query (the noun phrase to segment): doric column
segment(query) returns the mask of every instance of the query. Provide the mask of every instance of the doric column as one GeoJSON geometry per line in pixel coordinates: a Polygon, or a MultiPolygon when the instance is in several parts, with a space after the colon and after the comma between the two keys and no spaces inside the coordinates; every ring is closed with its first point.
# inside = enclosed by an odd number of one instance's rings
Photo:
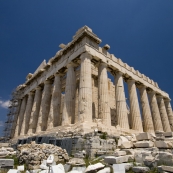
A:
{"type": "Polygon", "coordinates": [[[116,103],[116,111],[117,121],[117,125],[118,125],[122,128],[129,129],[129,125],[127,112],[126,101],[124,89],[123,76],[122,78],[123,73],[122,72],[118,72],[117,74],[116,72],[115,81],[115,87],[116,103]]]}
{"type": "Polygon", "coordinates": [[[106,67],[107,69],[107,64],[102,62],[103,63],[100,63],[98,70],[98,85],[99,101],[99,118],[102,119],[102,123],[106,126],[111,126],[111,125],[110,108],[108,100],[109,100],[108,85],[107,71],[106,67]]]}
{"type": "Polygon", "coordinates": [[[15,133],[14,137],[20,136],[19,135],[20,133],[23,120],[23,117],[25,112],[27,99],[26,96],[22,99],[22,101],[20,109],[18,118],[16,126],[15,133]]]}
{"type": "Polygon", "coordinates": [[[21,105],[22,100],[20,99],[18,99],[17,104],[15,111],[15,114],[12,126],[11,137],[12,139],[14,136],[14,135],[17,123],[18,118],[21,105]]]}
{"type": "Polygon", "coordinates": [[[160,113],[159,111],[157,102],[155,92],[153,91],[151,91],[147,94],[149,94],[150,105],[151,109],[152,117],[155,131],[163,131],[163,128],[161,120],[160,113]]]}
{"type": "Polygon", "coordinates": [[[167,114],[163,98],[163,96],[157,96],[158,104],[160,112],[160,114],[161,118],[164,131],[165,132],[171,132],[171,130],[167,114]]]}
{"type": "Polygon", "coordinates": [[[78,123],[78,108],[79,110],[78,106],[79,102],[78,104],[79,96],[79,79],[76,83],[76,88],[75,101],[75,114],[74,123],[78,123]]]}
{"type": "Polygon", "coordinates": [[[168,117],[170,126],[172,131],[173,131],[173,116],[172,107],[171,106],[170,99],[165,99],[164,102],[165,100],[165,105],[168,117]]]}
{"type": "Polygon", "coordinates": [[[143,124],[144,132],[154,132],[154,127],[151,113],[148,99],[146,88],[146,86],[142,85],[139,87],[140,97],[142,110],[143,124]]]}
{"type": "Polygon", "coordinates": [[[81,62],[80,76],[79,93],[79,121],[82,122],[86,122],[84,121],[91,122],[92,122],[92,85],[91,68],[91,60],[92,56],[87,52],[85,53],[84,53],[80,56],[81,62]]]}
{"type": "Polygon", "coordinates": [[[43,91],[41,104],[40,109],[38,120],[36,131],[36,133],[40,132],[41,131],[45,131],[47,127],[47,123],[50,107],[51,98],[51,94],[52,84],[50,80],[46,80],[44,83],[44,89],[43,91]]]}
{"type": "Polygon", "coordinates": [[[36,89],[35,94],[33,105],[31,114],[30,119],[29,126],[28,135],[33,134],[31,133],[35,133],[37,125],[38,119],[40,108],[41,101],[42,97],[42,89],[39,85],[36,89]]]}
{"type": "Polygon", "coordinates": [[[54,127],[62,125],[61,124],[61,118],[60,114],[61,102],[61,74],[59,73],[57,73],[53,76],[55,76],[54,81],[53,87],[52,90],[52,94],[50,110],[48,120],[48,125],[47,129],[50,129],[54,127]]]}
{"type": "Polygon", "coordinates": [[[21,135],[27,134],[28,130],[29,123],[32,109],[34,97],[34,93],[32,92],[31,91],[28,95],[27,103],[26,108],[24,115],[24,119],[22,124],[20,136],[21,135]]]}
{"type": "Polygon", "coordinates": [[[141,121],[140,110],[138,100],[138,98],[136,90],[135,80],[131,79],[129,80],[127,80],[128,88],[129,95],[130,107],[131,124],[133,126],[131,126],[133,130],[137,130],[141,132],[143,131],[142,120],[141,121]]]}
{"type": "Polygon", "coordinates": [[[74,65],[75,64],[71,63],[67,65],[68,70],[67,71],[66,83],[65,90],[65,94],[64,103],[62,119],[62,125],[67,125],[72,124],[72,119],[74,119],[75,115],[75,101],[76,85],[76,75],[74,69],[74,65]]]}

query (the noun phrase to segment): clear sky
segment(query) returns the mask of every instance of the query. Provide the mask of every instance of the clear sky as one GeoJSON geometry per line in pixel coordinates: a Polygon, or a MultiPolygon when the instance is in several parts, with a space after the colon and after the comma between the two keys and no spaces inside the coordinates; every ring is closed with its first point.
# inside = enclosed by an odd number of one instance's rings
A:
{"type": "Polygon", "coordinates": [[[0,136],[2,135],[3,123],[5,121],[7,112],[7,105],[12,90],[20,84],[24,83],[26,77],[29,72],[33,73],[43,60],[49,60],[60,49],[58,44],[63,43],[65,44],[71,41],[72,37],[79,28],[85,25],[89,26],[98,37],[102,39],[101,47],[105,44],[109,44],[111,48],[109,52],[147,76],[157,82],[160,88],[168,93],[173,99],[173,77],[172,79],[173,70],[173,0],[87,0],[83,1],[75,0],[36,0],[0,0],[0,136]]]}

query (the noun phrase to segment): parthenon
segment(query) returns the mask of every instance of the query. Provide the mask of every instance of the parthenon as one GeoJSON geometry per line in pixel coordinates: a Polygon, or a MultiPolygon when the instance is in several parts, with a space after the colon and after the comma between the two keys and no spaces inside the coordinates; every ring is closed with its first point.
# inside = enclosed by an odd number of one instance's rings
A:
{"type": "Polygon", "coordinates": [[[85,26],[77,31],[72,40],[67,45],[61,44],[61,49],[47,63],[43,61],[36,71],[27,75],[25,83],[17,87],[16,92],[18,94],[16,112],[12,125],[11,138],[16,139],[26,136],[54,133],[64,130],[79,130],[84,133],[91,132],[96,128],[111,134],[120,133],[131,133],[148,132],[153,133],[157,131],[170,132],[173,130],[173,115],[169,95],[160,89],[157,83],[152,80],[148,77],[131,67],[120,59],[109,53],[110,46],[106,44],[105,46],[99,47],[101,40],[92,31],[89,27],[85,26]],[[128,91],[129,106],[128,107],[124,86],[127,83],[128,91]],[[108,72],[114,79],[113,83],[108,77],[108,72]]]}

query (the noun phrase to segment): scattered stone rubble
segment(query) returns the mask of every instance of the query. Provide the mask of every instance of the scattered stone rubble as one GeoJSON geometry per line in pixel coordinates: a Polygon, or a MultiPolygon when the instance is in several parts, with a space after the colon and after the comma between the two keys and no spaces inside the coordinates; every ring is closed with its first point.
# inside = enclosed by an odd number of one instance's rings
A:
{"type": "Polygon", "coordinates": [[[173,132],[168,133],[158,132],[152,134],[144,132],[144,133],[135,134],[129,135],[111,136],[107,135],[105,139],[101,139],[100,134],[84,136],[80,136],[72,151],[73,158],[69,158],[66,150],[51,144],[36,144],[34,141],[30,144],[19,145],[18,148],[19,151],[18,156],[20,164],[26,163],[29,170],[35,170],[30,172],[34,173],[38,172],[44,173],[48,172],[48,167],[46,164],[46,160],[50,154],[54,155],[55,161],[52,165],[52,173],[56,173],[58,171],[64,173],[88,173],[92,172],[105,173],[109,173],[113,170],[114,173],[118,173],[127,171],[131,169],[134,173],[143,172],[148,172],[153,169],[157,169],[159,173],[160,172],[173,172],[173,132]],[[87,168],[84,160],[88,155],[90,158],[90,164],[87,168]],[[64,165],[58,164],[59,162],[64,163],[64,165]],[[96,159],[95,156],[99,156],[96,159]]]}
{"type": "Polygon", "coordinates": [[[0,143],[0,158],[4,158],[8,156],[16,155],[16,151],[14,151],[14,149],[10,147],[10,144],[8,143],[0,143]]]}
{"type": "Polygon", "coordinates": [[[69,160],[69,157],[66,151],[66,150],[63,149],[57,146],[55,146],[51,144],[36,144],[35,142],[31,142],[31,144],[18,145],[18,149],[19,153],[18,152],[19,163],[22,164],[24,163],[27,164],[28,169],[32,169],[31,170],[40,168],[40,165],[42,161],[47,159],[51,153],[52,154],[54,155],[54,161],[57,162],[65,162],[69,160]]]}

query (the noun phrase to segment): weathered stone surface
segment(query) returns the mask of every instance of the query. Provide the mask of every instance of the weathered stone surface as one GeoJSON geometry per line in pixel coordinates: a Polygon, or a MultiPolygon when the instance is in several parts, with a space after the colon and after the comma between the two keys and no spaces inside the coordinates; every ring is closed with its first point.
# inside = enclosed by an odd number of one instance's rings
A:
{"type": "Polygon", "coordinates": [[[126,153],[125,151],[117,151],[113,154],[117,157],[119,156],[123,156],[127,154],[126,153]]]}
{"type": "MultiPolygon", "coordinates": [[[[46,160],[49,156],[50,154],[54,154],[54,160],[55,162],[62,161],[68,161],[69,158],[67,152],[61,148],[57,146],[55,146],[51,144],[35,144],[35,142],[33,142],[30,144],[18,145],[19,154],[18,155],[20,165],[22,163],[26,163],[28,167],[28,169],[32,169],[31,170],[40,168],[41,161],[46,160]]],[[[44,164],[45,166],[45,163],[44,164]]]]}
{"type": "Polygon", "coordinates": [[[107,156],[104,158],[104,162],[110,164],[118,164],[126,162],[128,162],[128,158],[130,157],[126,156],[121,156],[117,157],[113,156],[107,156]]]}
{"type": "Polygon", "coordinates": [[[121,145],[121,149],[128,149],[133,147],[133,145],[131,141],[125,141],[127,142],[123,142],[121,145]]]}
{"type": "Polygon", "coordinates": [[[161,151],[159,151],[157,155],[155,157],[157,164],[159,165],[163,164],[162,165],[164,164],[165,165],[173,165],[173,157],[172,153],[165,152],[161,151]]]}
{"type": "Polygon", "coordinates": [[[14,164],[14,160],[12,159],[0,159],[0,168],[13,168],[14,164]]]}
{"type": "Polygon", "coordinates": [[[86,168],[85,173],[92,171],[95,171],[101,169],[105,167],[106,166],[101,163],[97,163],[93,165],[90,165],[86,168]]]}
{"type": "Polygon", "coordinates": [[[136,162],[139,163],[143,164],[143,162],[146,156],[148,156],[152,157],[151,152],[152,151],[147,151],[141,150],[143,151],[136,151],[134,157],[136,162]]]}
{"type": "Polygon", "coordinates": [[[51,167],[51,172],[54,173],[65,173],[64,166],[61,164],[57,164],[59,165],[55,165],[51,167]]]}
{"type": "Polygon", "coordinates": [[[98,171],[97,173],[110,173],[111,171],[110,167],[107,167],[103,169],[98,171]]]}
{"type": "Polygon", "coordinates": [[[137,148],[144,148],[153,147],[153,142],[149,141],[141,141],[134,143],[134,146],[137,148]]]}
{"type": "Polygon", "coordinates": [[[85,165],[85,163],[83,159],[81,158],[71,158],[68,163],[68,164],[73,165],[85,165]]]}
{"type": "Polygon", "coordinates": [[[75,171],[79,171],[77,172],[81,173],[85,172],[86,168],[84,165],[83,167],[77,166],[79,167],[74,167],[73,166],[72,171],[69,172],[75,171]]]}
{"type": "Polygon", "coordinates": [[[168,172],[173,172],[173,167],[171,166],[166,166],[162,165],[162,170],[168,172]]]}
{"type": "Polygon", "coordinates": [[[136,173],[142,173],[149,172],[151,170],[147,167],[133,167],[132,170],[136,173]]]}
{"type": "Polygon", "coordinates": [[[136,135],[136,139],[139,141],[144,140],[150,140],[151,138],[149,133],[145,132],[144,133],[140,133],[136,135]]]}
{"type": "Polygon", "coordinates": [[[151,168],[152,167],[156,167],[157,166],[157,162],[155,162],[155,157],[150,156],[146,156],[144,159],[144,161],[143,161],[145,166],[147,166],[151,168]]]}
{"type": "Polygon", "coordinates": [[[173,132],[165,132],[162,134],[166,137],[173,137],[173,132]]]}
{"type": "Polygon", "coordinates": [[[11,169],[6,173],[20,173],[20,171],[16,169],[11,169]]]}
{"type": "Polygon", "coordinates": [[[131,112],[130,114],[131,126],[133,130],[137,130],[141,132],[143,132],[143,128],[141,119],[139,105],[136,89],[135,81],[134,79],[131,79],[127,80],[129,94],[130,106],[130,112],[131,112]]]}
{"type": "Polygon", "coordinates": [[[3,147],[9,147],[10,145],[10,143],[0,143],[0,148],[3,147]]]}
{"type": "Polygon", "coordinates": [[[168,148],[172,149],[173,147],[173,141],[155,141],[155,146],[159,148],[168,148]]]}
{"type": "Polygon", "coordinates": [[[121,164],[125,166],[125,169],[126,171],[131,170],[129,169],[133,167],[133,163],[123,163],[121,164]]]}
{"type": "Polygon", "coordinates": [[[114,173],[125,173],[125,165],[123,164],[113,164],[113,169],[114,173]]]}

